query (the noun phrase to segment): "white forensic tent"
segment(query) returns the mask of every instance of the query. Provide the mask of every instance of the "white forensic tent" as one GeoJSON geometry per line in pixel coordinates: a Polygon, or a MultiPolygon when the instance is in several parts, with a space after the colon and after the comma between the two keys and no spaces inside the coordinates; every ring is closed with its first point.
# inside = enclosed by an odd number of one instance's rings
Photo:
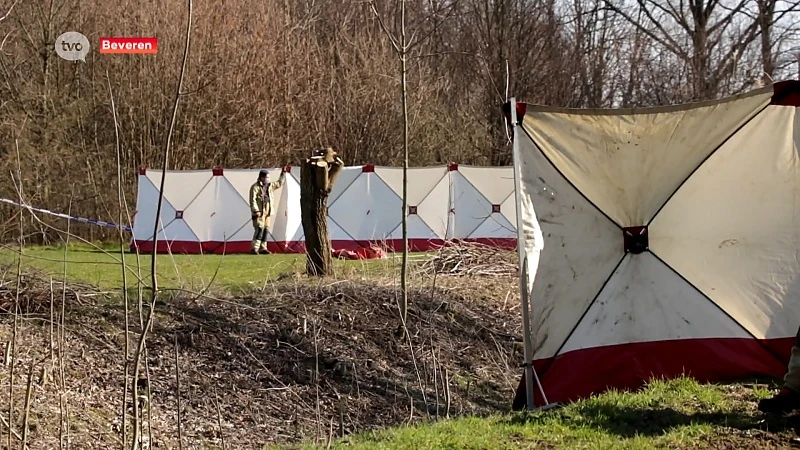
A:
{"type": "MultiPolygon", "coordinates": [[[[479,167],[450,164],[446,166],[410,168],[408,172],[408,228],[409,246],[412,251],[429,251],[451,241],[470,241],[510,249],[516,248],[516,219],[512,167],[479,167]]],[[[247,199],[249,188],[256,180],[259,169],[237,169],[218,168],[210,170],[167,171],[157,252],[190,253],[248,253],[253,233],[247,199]]],[[[402,168],[365,165],[347,167],[343,169],[328,199],[328,222],[333,250],[355,250],[363,247],[380,246],[396,251],[402,249],[402,168]]],[[[300,216],[300,167],[293,167],[286,176],[284,186],[276,192],[277,210],[270,220],[268,246],[271,252],[304,252],[304,238],[300,216]]],[[[137,213],[134,220],[132,248],[144,252],[152,251],[161,170],[143,170],[139,174],[137,213]]],[[[272,182],[278,179],[281,168],[269,169],[272,182]]]]}
{"type": "MultiPolygon", "coordinates": [[[[158,238],[158,252],[189,253],[239,253],[249,251],[253,234],[248,203],[249,189],[260,170],[230,170],[214,169],[205,170],[167,171],[164,186],[164,192],[158,238]]],[[[139,173],[136,211],[134,218],[131,249],[146,252],[152,251],[156,212],[162,171],[142,169],[139,173]]],[[[290,196],[296,196],[299,202],[299,185],[294,177],[287,173],[284,185],[276,195],[276,211],[270,221],[271,225],[269,238],[271,247],[280,242],[291,242],[299,227],[299,207],[296,221],[289,214],[290,196]]],[[[276,181],[282,169],[269,169],[271,179],[276,181]]]]}
{"type": "MultiPolygon", "coordinates": [[[[552,108],[516,103],[515,143],[519,161],[522,226],[519,235],[532,268],[527,283],[531,309],[532,359],[549,402],[567,402],[613,388],[637,388],[653,377],[671,378],[685,374],[706,382],[754,376],[783,376],[800,322],[800,119],[800,82],[787,81],[739,96],[697,104],[626,110],[585,110],[552,108]]],[[[525,405],[525,382],[523,377],[514,402],[515,409],[525,405]]]]}

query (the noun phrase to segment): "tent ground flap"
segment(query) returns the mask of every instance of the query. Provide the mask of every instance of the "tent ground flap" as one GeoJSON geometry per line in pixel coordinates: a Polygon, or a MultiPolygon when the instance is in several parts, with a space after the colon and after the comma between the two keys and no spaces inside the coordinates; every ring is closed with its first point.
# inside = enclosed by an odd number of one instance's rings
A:
{"type": "MultiPolygon", "coordinates": [[[[578,400],[606,390],[611,386],[617,389],[638,389],[654,377],[670,379],[685,375],[690,376],[701,382],[722,382],[757,377],[781,378],[785,372],[794,338],[773,339],[763,344],[751,338],[706,338],[644,342],[597,347],[565,353],[554,359],[540,359],[534,361],[549,401],[562,403],[578,400]],[[765,349],[765,345],[786,356],[786,361],[782,363],[765,349]],[[547,366],[546,372],[541,372],[547,366]]],[[[524,406],[525,385],[522,376],[513,404],[514,410],[524,406]]],[[[544,403],[536,389],[537,405],[544,403]]]]}

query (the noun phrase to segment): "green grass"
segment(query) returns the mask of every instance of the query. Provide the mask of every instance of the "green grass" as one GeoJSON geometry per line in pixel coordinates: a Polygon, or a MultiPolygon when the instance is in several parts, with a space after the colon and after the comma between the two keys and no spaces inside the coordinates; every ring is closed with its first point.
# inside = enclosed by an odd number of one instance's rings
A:
{"type": "MultiPolygon", "coordinates": [[[[655,381],[641,391],[632,393],[611,392],[551,410],[494,416],[486,418],[466,417],[352,436],[333,442],[330,448],[369,449],[508,449],[533,448],[608,449],[699,448],[702,443],[727,442],[737,438],[736,431],[753,428],[760,420],[754,408],[756,401],[771,394],[765,387],[754,388],[737,385],[702,385],[688,378],[669,381],[655,381]]],[[[309,444],[299,448],[310,449],[327,448],[325,443],[319,445],[309,444]]]]}
{"type": "MultiPolygon", "coordinates": [[[[226,288],[246,288],[259,287],[283,275],[305,271],[305,255],[299,254],[252,255],[165,255],[157,256],[157,273],[160,286],[164,288],[200,289],[214,279],[214,286],[226,288]]],[[[67,246],[42,246],[25,248],[22,258],[23,267],[42,271],[59,279],[63,278],[65,267],[68,280],[93,284],[103,289],[121,289],[123,276],[119,247],[104,245],[94,246],[77,244],[67,246]]],[[[382,260],[354,261],[333,261],[338,278],[387,275],[399,270],[399,258],[391,258],[382,260]]],[[[124,261],[128,267],[128,285],[133,288],[137,276],[137,259],[135,254],[126,252],[124,261]]],[[[0,251],[0,265],[17,264],[19,249],[4,246],[0,251]]],[[[141,277],[146,285],[150,285],[150,255],[139,255],[141,277]]]]}

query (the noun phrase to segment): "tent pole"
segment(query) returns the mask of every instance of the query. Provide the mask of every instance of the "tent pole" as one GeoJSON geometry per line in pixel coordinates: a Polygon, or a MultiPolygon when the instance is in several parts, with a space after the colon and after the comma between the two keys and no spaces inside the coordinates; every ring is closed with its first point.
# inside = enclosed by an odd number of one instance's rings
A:
{"type": "MultiPolygon", "coordinates": [[[[514,173],[515,197],[515,203],[517,220],[517,244],[520,273],[519,282],[523,324],[525,385],[527,409],[535,408],[534,395],[534,370],[532,364],[533,358],[531,340],[529,299],[528,294],[528,261],[525,249],[525,244],[521,206],[521,173],[518,144],[517,127],[516,100],[513,96],[510,100],[510,113],[512,129],[512,153],[514,173]]],[[[543,401],[548,404],[537,375],[536,381],[543,395],[543,401]]]]}

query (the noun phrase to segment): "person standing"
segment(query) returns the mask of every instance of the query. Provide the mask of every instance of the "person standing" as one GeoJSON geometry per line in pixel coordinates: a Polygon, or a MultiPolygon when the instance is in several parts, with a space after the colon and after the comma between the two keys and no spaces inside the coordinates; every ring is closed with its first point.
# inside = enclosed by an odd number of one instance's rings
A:
{"type": "Polygon", "coordinates": [[[249,201],[251,212],[251,217],[254,230],[251,251],[252,254],[269,254],[267,247],[267,235],[269,223],[269,218],[273,212],[272,204],[274,191],[282,187],[285,180],[286,166],[282,170],[278,181],[270,182],[269,174],[267,170],[260,170],[257,181],[251,186],[249,194],[249,201]]]}
{"type": "Polygon", "coordinates": [[[781,415],[800,410],[800,328],[799,328],[791,350],[789,363],[783,381],[782,389],[774,396],[770,398],[763,399],[758,403],[758,408],[761,412],[769,414],[777,414],[781,415]]]}

